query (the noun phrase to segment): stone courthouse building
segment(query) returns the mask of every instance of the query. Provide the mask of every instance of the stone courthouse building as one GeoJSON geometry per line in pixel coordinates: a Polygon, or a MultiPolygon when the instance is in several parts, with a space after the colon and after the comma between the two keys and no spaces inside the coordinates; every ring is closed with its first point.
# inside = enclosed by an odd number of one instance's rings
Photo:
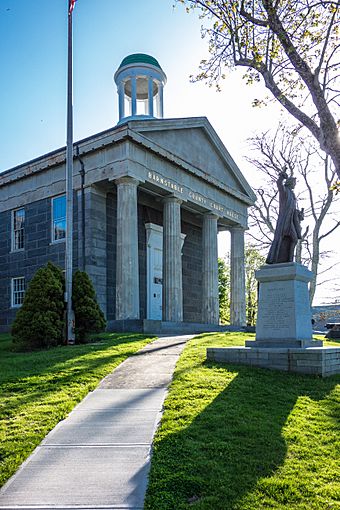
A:
{"type": "MultiPolygon", "coordinates": [[[[145,54],[136,54],[125,57],[115,75],[119,101],[119,122],[115,127],[89,137],[74,144],[74,225],[73,242],[74,268],[86,270],[94,283],[99,303],[108,321],[108,328],[159,332],[180,323],[184,330],[212,328],[219,323],[217,254],[217,233],[228,229],[231,234],[231,323],[236,326],[245,325],[244,234],[247,224],[247,209],[255,200],[254,194],[206,117],[169,119],[163,118],[163,88],[167,79],[157,60],[145,54]]],[[[0,174],[0,330],[8,330],[18,308],[22,304],[25,289],[36,270],[50,260],[63,267],[65,262],[66,209],[65,184],[65,147],[0,174]]]]}

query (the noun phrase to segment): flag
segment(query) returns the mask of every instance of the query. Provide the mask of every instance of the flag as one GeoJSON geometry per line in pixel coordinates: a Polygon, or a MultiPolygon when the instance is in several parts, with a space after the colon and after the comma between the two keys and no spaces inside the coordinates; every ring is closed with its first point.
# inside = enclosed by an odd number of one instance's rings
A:
{"type": "Polygon", "coordinates": [[[76,0],[69,0],[69,15],[71,15],[75,5],[76,0]]]}

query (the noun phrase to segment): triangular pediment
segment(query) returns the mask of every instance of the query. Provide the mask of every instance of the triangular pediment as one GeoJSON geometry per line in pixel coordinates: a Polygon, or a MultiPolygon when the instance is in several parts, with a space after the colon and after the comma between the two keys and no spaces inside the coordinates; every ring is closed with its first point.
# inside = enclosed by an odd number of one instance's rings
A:
{"type": "Polygon", "coordinates": [[[255,195],[243,175],[209,122],[204,116],[198,118],[174,119],[167,119],[129,122],[129,128],[133,131],[139,133],[144,137],[171,154],[176,156],[207,177],[209,181],[213,180],[244,196],[250,204],[255,201],[255,195]]]}

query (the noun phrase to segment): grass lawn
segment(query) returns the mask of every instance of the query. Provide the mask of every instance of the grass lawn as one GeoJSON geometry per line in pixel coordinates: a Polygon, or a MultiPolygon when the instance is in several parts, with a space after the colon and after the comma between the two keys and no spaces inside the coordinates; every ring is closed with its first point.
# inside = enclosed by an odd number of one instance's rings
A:
{"type": "Polygon", "coordinates": [[[156,436],[145,509],[152,510],[179,510],[183,509],[218,510],[249,510],[270,509],[301,510],[340,510],[340,375],[324,379],[230,364],[226,365],[206,361],[206,346],[241,346],[249,333],[203,334],[188,344],[176,366],[175,376],[166,402],[164,415],[156,436]]]}
{"type": "Polygon", "coordinates": [[[11,340],[9,335],[0,334],[0,486],[8,479],[54,426],[70,412],[75,405],[85,397],[87,393],[95,388],[101,379],[123,361],[150,341],[145,336],[136,334],[114,334],[106,333],[100,335],[100,342],[68,347],[58,347],[47,350],[28,353],[11,352],[11,340]]]}

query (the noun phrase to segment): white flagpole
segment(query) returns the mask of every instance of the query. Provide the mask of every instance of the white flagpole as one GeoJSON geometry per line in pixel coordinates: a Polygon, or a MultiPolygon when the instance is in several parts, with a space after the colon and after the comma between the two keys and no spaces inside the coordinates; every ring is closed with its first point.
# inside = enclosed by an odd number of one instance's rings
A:
{"type": "Polygon", "coordinates": [[[73,265],[73,111],[72,88],[72,11],[69,0],[68,3],[68,61],[67,84],[67,137],[66,160],[66,241],[65,258],[66,280],[65,298],[67,310],[67,316],[66,340],[67,344],[71,345],[75,343],[74,324],[74,314],[72,306],[72,287],[73,265]]]}

